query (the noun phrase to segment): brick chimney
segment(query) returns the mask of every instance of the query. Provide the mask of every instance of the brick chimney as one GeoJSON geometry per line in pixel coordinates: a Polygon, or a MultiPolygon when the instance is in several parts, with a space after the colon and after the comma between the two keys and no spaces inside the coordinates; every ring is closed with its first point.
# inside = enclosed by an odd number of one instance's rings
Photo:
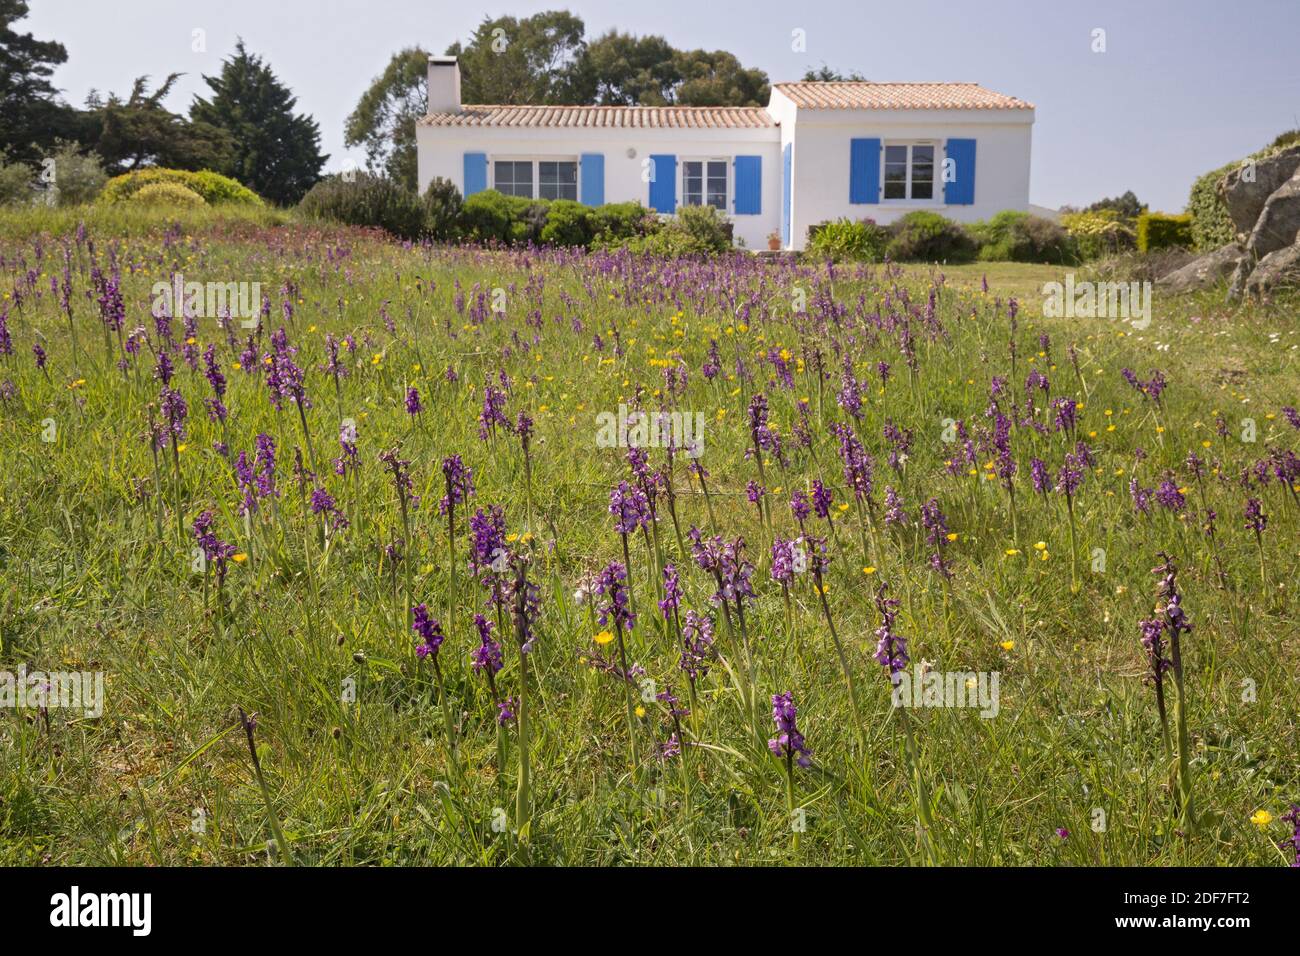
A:
{"type": "Polygon", "coordinates": [[[427,113],[451,112],[456,113],[461,112],[461,89],[459,65],[456,56],[430,56],[428,62],[428,73],[427,84],[428,98],[427,113]]]}

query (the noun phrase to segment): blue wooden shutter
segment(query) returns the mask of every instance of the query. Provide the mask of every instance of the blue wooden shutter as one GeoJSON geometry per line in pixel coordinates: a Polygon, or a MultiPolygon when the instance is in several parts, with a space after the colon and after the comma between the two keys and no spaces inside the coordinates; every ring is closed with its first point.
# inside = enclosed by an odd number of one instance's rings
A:
{"type": "Polygon", "coordinates": [[[792,210],[792,143],[787,143],[783,150],[782,192],[782,209],[781,232],[783,245],[787,246],[791,245],[791,238],[792,224],[791,220],[792,210]]]}
{"type": "Polygon", "coordinates": [[[599,153],[581,154],[580,200],[590,206],[598,206],[604,204],[604,155],[599,153]]]}
{"type": "Polygon", "coordinates": [[[475,193],[486,190],[487,186],[487,158],[485,153],[464,153],[464,184],[463,195],[467,197],[475,193]]]}
{"type": "Polygon", "coordinates": [[[677,163],[676,156],[671,154],[650,155],[651,167],[651,176],[648,199],[650,207],[657,212],[672,214],[676,207],[676,180],[677,163]]]}
{"type": "Polygon", "coordinates": [[[850,139],[850,204],[874,204],[879,202],[881,140],[877,138],[850,139]]]}
{"type": "Polygon", "coordinates": [[[733,164],[735,173],[734,182],[734,212],[738,215],[757,215],[761,213],[761,196],[762,188],[761,179],[762,161],[761,156],[743,155],[734,157],[733,164]]]}
{"type": "Polygon", "coordinates": [[[946,157],[954,161],[953,179],[944,182],[944,199],[947,204],[960,205],[972,205],[975,199],[976,139],[953,139],[946,141],[946,157]]]}

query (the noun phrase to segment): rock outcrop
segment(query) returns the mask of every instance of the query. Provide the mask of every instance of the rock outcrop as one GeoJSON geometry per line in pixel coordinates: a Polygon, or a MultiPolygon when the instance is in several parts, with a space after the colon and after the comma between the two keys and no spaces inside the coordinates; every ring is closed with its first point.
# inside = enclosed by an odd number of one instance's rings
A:
{"type": "MultiPolygon", "coordinates": [[[[1268,157],[1232,170],[1219,182],[1219,192],[1237,229],[1241,255],[1232,266],[1228,298],[1234,302],[1244,294],[1257,296],[1283,285],[1297,284],[1295,264],[1300,254],[1300,146],[1293,146],[1268,157]]],[[[1222,277],[1224,265],[1230,255],[1225,247],[1199,259],[1186,269],[1187,288],[1203,288],[1222,277]],[[1205,278],[1199,285],[1197,276],[1205,278]]]]}
{"type": "Polygon", "coordinates": [[[1244,292],[1250,297],[1263,297],[1275,288],[1282,286],[1300,285],[1300,242],[1270,253],[1260,260],[1250,274],[1244,285],[1244,292]]]}
{"type": "Polygon", "coordinates": [[[1255,223],[1246,245],[1246,251],[1260,258],[1294,243],[1300,230],[1300,169],[1268,197],[1255,223]]]}
{"type": "Polygon", "coordinates": [[[1234,242],[1198,258],[1157,280],[1156,287],[1165,291],[1178,293],[1198,290],[1213,286],[1232,274],[1245,255],[1242,245],[1234,242]]]}
{"type": "Polygon", "coordinates": [[[1300,169],[1300,144],[1253,163],[1247,163],[1229,172],[1220,183],[1219,192],[1238,233],[1247,236],[1251,233],[1269,197],[1300,169]]]}

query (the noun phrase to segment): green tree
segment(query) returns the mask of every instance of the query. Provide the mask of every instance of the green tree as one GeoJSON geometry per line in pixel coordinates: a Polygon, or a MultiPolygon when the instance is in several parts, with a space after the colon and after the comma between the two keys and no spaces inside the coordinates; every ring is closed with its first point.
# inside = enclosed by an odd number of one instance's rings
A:
{"type": "Polygon", "coordinates": [[[428,52],[413,46],[395,54],[382,74],[375,78],[347,119],[345,126],[345,144],[349,147],[361,146],[365,149],[368,169],[372,172],[383,172],[392,180],[413,191],[417,189],[416,120],[426,112],[427,98],[428,52]]]}
{"type": "Polygon", "coordinates": [[[852,71],[846,75],[834,70],[824,63],[820,68],[807,70],[802,78],[803,82],[864,82],[865,78],[856,71],[852,71]]]}
{"type": "Polygon", "coordinates": [[[134,81],[130,95],[124,99],[111,93],[105,101],[95,90],[88,95],[85,110],[78,114],[77,142],[101,156],[106,172],[114,175],[152,165],[191,170],[218,169],[226,162],[232,146],[230,135],[207,123],[191,121],[168,110],[162,103],[182,74],[172,73],[156,90],[149,92],[149,77],[139,77],[134,81]]]}
{"type": "Polygon", "coordinates": [[[1085,212],[1096,212],[1104,210],[1113,210],[1118,214],[1121,220],[1132,221],[1147,210],[1147,206],[1139,201],[1134,192],[1130,190],[1119,196],[1105,198],[1086,207],[1085,212]]]}
{"type": "Polygon", "coordinates": [[[484,19],[467,44],[453,43],[445,53],[459,57],[463,102],[473,104],[575,104],[592,102],[594,85],[587,67],[583,20],[566,11],[546,11],[523,19],[507,16],[484,19]]]}
{"type": "Polygon", "coordinates": [[[202,77],[212,92],[209,100],[197,96],[190,110],[191,121],[206,123],[229,133],[233,146],[225,165],[215,170],[233,177],[264,197],[282,205],[295,204],[321,177],[321,170],[328,156],[319,153],[320,139],[318,123],[308,115],[294,113],[296,98],[258,55],[248,53],[240,39],[232,56],[224,61],[220,75],[202,77]]]}
{"type": "Polygon", "coordinates": [[[66,49],[58,42],[37,40],[29,33],[18,33],[13,25],[27,16],[29,9],[25,0],[0,0],[0,150],[16,160],[35,163],[42,149],[52,145],[56,138],[69,134],[73,118],[72,111],[57,97],[57,91],[49,80],[55,67],[68,59],[66,49]]]}
{"type": "Polygon", "coordinates": [[[671,102],[676,88],[682,79],[674,48],[662,36],[648,35],[640,37],[616,31],[610,31],[589,44],[587,50],[587,69],[594,82],[594,100],[600,105],[664,105],[671,102]]]}
{"type": "Polygon", "coordinates": [[[744,67],[734,55],[725,51],[712,51],[696,50],[677,53],[675,60],[682,80],[675,92],[675,102],[687,106],[761,106],[767,103],[770,93],[768,77],[762,70],[744,67]]]}

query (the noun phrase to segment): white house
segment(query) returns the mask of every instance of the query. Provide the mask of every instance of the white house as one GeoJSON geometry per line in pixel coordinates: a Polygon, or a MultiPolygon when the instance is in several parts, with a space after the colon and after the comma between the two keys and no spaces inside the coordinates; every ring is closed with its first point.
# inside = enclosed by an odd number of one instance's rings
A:
{"type": "Polygon", "coordinates": [[[768,107],[532,106],[461,105],[459,68],[455,57],[430,57],[427,114],[417,124],[418,175],[421,191],[436,176],[453,181],[466,196],[488,188],[519,196],[572,199],[591,204],[636,200],[664,214],[682,205],[711,203],[732,218],[735,236],[750,248],[767,248],[769,234],[779,233],[783,248],[803,249],[811,225],[842,217],[887,223],[916,208],[932,210],[959,221],[983,220],[1004,209],[1028,209],[1033,104],[968,83],[799,82],[774,84],[768,107]]]}

